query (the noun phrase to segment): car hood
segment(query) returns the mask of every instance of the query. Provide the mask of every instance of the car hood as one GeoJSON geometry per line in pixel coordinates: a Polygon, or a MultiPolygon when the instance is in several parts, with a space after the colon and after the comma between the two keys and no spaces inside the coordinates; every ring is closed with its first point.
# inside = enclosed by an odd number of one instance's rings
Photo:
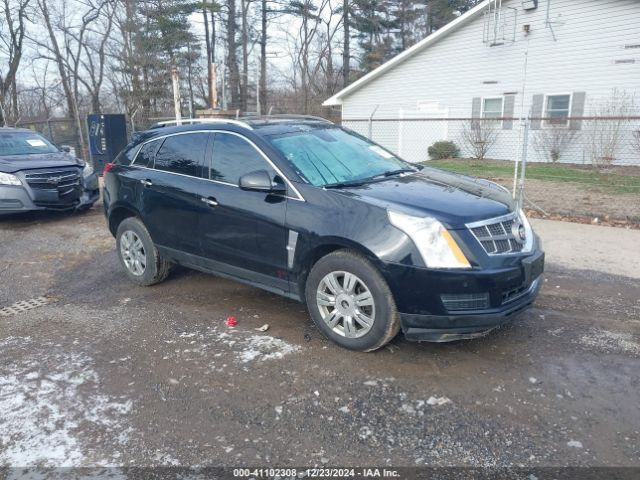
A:
{"type": "Polygon", "coordinates": [[[7,173],[14,173],[23,170],[29,170],[33,169],[78,166],[82,166],[76,158],[65,152],[50,153],[26,155],[0,156],[0,172],[7,173]]]}
{"type": "Polygon", "coordinates": [[[505,215],[515,210],[515,203],[508,192],[492,182],[447,172],[431,168],[424,168],[420,172],[400,177],[392,177],[386,180],[340,190],[342,194],[358,198],[363,201],[414,216],[431,216],[442,222],[446,227],[451,229],[464,228],[465,224],[476,221],[505,215]]]}

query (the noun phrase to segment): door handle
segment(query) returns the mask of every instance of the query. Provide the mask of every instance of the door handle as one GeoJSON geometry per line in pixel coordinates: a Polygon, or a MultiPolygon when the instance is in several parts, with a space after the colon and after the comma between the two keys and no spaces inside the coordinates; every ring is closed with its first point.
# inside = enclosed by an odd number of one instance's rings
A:
{"type": "Polygon", "coordinates": [[[153,184],[150,180],[144,179],[143,179],[139,181],[142,184],[146,187],[152,186],[153,184]]]}
{"type": "Polygon", "coordinates": [[[219,204],[216,200],[215,198],[211,198],[201,197],[201,201],[205,203],[209,206],[218,206],[219,204]]]}

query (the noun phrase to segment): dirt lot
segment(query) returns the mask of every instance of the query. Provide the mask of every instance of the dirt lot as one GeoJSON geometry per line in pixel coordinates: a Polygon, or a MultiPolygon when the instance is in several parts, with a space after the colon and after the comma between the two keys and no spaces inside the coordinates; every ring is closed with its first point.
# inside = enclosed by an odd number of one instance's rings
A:
{"type": "MultiPolygon", "coordinates": [[[[640,226],[640,166],[612,166],[605,169],[595,169],[590,166],[570,164],[560,164],[532,163],[527,166],[527,177],[525,181],[526,208],[544,217],[569,217],[573,220],[590,221],[597,217],[599,223],[611,221],[618,225],[629,225],[636,228],[640,226]]],[[[513,190],[513,162],[490,160],[449,159],[426,162],[423,164],[495,181],[509,189],[513,190]]]]}
{"type": "MultiPolygon", "coordinates": [[[[526,208],[551,215],[572,216],[583,216],[597,218],[601,221],[605,219],[622,220],[636,225],[640,224],[640,193],[612,193],[604,189],[596,187],[586,187],[580,184],[564,182],[558,183],[534,179],[527,179],[525,185],[526,201],[526,208]]],[[[498,182],[509,188],[512,188],[512,179],[502,179],[498,182]]]]}
{"type": "Polygon", "coordinates": [[[225,280],[182,269],[173,272],[167,282],[149,289],[128,284],[119,265],[99,208],[82,215],[39,215],[0,222],[0,307],[43,296],[48,304],[0,318],[0,466],[101,466],[216,465],[251,466],[315,465],[598,466],[640,466],[640,281],[589,271],[575,271],[550,264],[539,302],[511,325],[483,339],[449,344],[411,344],[397,337],[390,347],[373,354],[352,353],[332,345],[313,327],[302,304],[225,280]],[[228,314],[238,317],[239,327],[228,330],[223,323],[228,314]],[[272,326],[265,334],[254,330],[264,324],[272,326]]]}

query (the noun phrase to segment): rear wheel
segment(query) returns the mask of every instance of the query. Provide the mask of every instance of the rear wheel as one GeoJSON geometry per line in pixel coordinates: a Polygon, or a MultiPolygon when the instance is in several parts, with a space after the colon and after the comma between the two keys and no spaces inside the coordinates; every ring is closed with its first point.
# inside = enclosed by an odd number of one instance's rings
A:
{"type": "Polygon", "coordinates": [[[313,267],[307,279],[305,291],[307,305],[313,321],[325,335],[336,343],[348,349],[363,351],[370,351],[378,349],[387,343],[398,333],[400,324],[398,314],[393,297],[384,279],[372,263],[363,256],[347,250],[340,250],[323,257],[313,267]]]}
{"type": "Polygon", "coordinates": [[[118,255],[121,263],[129,279],[140,285],[149,286],[163,281],[169,275],[170,263],[159,254],[144,224],[138,218],[130,217],[122,221],[118,227],[116,237],[118,255]]]}

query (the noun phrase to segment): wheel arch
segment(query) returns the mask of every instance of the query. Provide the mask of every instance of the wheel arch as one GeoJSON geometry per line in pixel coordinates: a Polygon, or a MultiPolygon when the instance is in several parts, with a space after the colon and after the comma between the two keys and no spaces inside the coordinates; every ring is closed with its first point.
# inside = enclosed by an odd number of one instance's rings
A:
{"type": "Polygon", "coordinates": [[[109,229],[112,235],[115,237],[117,232],[118,227],[126,218],[135,217],[140,218],[139,212],[138,212],[133,208],[129,206],[121,205],[115,205],[110,211],[108,218],[109,229]]]}
{"type": "Polygon", "coordinates": [[[298,263],[297,274],[297,283],[300,292],[304,292],[307,278],[314,264],[325,256],[333,252],[340,250],[349,250],[363,256],[373,264],[380,273],[384,277],[382,266],[383,265],[379,258],[371,250],[360,244],[344,238],[338,237],[323,237],[316,242],[300,259],[298,263]]]}

